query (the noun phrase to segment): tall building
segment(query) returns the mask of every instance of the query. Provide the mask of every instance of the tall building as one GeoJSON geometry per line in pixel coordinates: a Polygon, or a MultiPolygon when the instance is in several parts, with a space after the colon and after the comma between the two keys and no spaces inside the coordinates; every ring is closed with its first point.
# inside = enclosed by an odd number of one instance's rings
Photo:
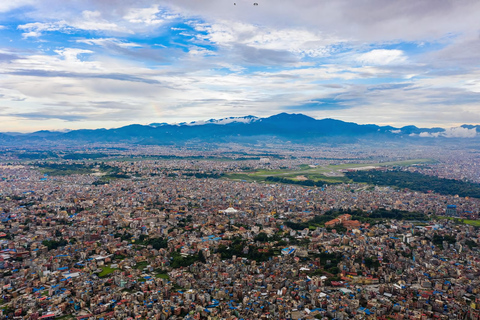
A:
{"type": "Polygon", "coordinates": [[[457,209],[456,205],[447,205],[446,212],[446,216],[456,216],[457,214],[457,209]]]}

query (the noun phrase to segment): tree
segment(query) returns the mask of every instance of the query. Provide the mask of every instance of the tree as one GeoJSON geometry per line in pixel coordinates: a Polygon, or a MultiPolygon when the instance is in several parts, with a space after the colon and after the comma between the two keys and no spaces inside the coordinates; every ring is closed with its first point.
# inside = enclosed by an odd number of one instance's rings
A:
{"type": "Polygon", "coordinates": [[[206,259],[203,253],[203,250],[199,250],[198,255],[198,260],[203,263],[206,263],[206,259]]]}
{"type": "Polygon", "coordinates": [[[265,242],[269,241],[268,240],[268,235],[264,232],[260,232],[256,237],[255,235],[254,241],[265,242]]]}

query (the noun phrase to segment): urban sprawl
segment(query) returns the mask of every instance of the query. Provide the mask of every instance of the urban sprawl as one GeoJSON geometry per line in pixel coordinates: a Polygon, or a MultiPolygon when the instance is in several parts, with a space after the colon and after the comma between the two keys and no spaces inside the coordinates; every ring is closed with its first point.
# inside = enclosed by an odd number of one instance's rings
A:
{"type": "MultiPolygon", "coordinates": [[[[328,183],[312,186],[242,179],[255,171],[296,170],[342,164],[365,164],[425,158],[434,160],[426,164],[397,166],[397,170],[476,183],[480,182],[480,153],[470,150],[448,150],[431,147],[377,150],[348,147],[313,148],[299,147],[280,152],[272,149],[262,153],[230,146],[223,149],[196,151],[153,146],[115,149],[115,155],[94,159],[53,158],[29,160],[19,152],[3,151],[0,168],[0,319],[356,319],[480,319],[480,241],[480,198],[360,183],[328,183]]],[[[326,173],[330,178],[344,175],[350,168],[326,173]]],[[[372,170],[368,165],[350,170],[372,170]]],[[[81,151],[94,154],[98,148],[81,151]]],[[[302,173],[296,180],[306,179],[302,173]]]]}

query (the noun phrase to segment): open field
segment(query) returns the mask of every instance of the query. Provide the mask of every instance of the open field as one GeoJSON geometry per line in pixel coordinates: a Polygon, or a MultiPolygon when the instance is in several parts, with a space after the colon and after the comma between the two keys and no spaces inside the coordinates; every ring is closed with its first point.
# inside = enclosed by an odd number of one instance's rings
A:
{"type": "Polygon", "coordinates": [[[226,175],[226,178],[234,180],[257,181],[264,181],[268,177],[279,177],[294,180],[299,180],[298,177],[304,177],[310,180],[317,181],[323,181],[329,183],[350,182],[350,179],[346,178],[342,171],[343,170],[353,169],[362,170],[391,166],[408,166],[416,164],[421,164],[434,162],[430,159],[414,159],[410,160],[378,163],[339,164],[325,166],[311,167],[308,165],[301,165],[299,170],[260,170],[252,172],[248,172],[226,175]]]}
{"type": "Polygon", "coordinates": [[[102,269],[102,273],[101,271],[98,275],[100,278],[105,277],[112,273],[117,269],[109,267],[108,266],[104,266],[102,269]]]}
{"type": "Polygon", "coordinates": [[[471,220],[459,218],[442,216],[439,216],[438,219],[446,219],[458,222],[459,223],[471,225],[476,227],[480,227],[480,220],[471,220]]]}

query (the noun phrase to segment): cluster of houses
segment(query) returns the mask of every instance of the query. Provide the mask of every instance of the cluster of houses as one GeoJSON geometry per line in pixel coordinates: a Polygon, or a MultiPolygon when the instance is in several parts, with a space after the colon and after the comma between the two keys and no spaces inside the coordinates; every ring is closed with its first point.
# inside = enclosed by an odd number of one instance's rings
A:
{"type": "MultiPolygon", "coordinates": [[[[0,173],[0,319],[357,319],[480,319],[480,229],[447,219],[411,222],[385,219],[376,223],[362,223],[343,213],[322,226],[312,225],[300,230],[288,223],[304,224],[332,209],[413,209],[426,213],[445,214],[446,204],[456,205],[459,212],[470,211],[472,217],[478,216],[479,200],[382,188],[367,189],[361,185],[331,186],[310,189],[300,186],[238,182],[206,177],[198,178],[188,174],[189,163],[183,160],[162,163],[146,160],[133,163],[117,163],[123,172],[136,173],[134,178],[113,180],[107,184],[93,184],[99,177],[92,175],[46,176],[27,166],[2,166],[0,173]],[[342,225],[345,231],[339,232],[333,227],[342,225]]],[[[207,161],[204,172],[212,172],[216,164],[207,161]]]]}

